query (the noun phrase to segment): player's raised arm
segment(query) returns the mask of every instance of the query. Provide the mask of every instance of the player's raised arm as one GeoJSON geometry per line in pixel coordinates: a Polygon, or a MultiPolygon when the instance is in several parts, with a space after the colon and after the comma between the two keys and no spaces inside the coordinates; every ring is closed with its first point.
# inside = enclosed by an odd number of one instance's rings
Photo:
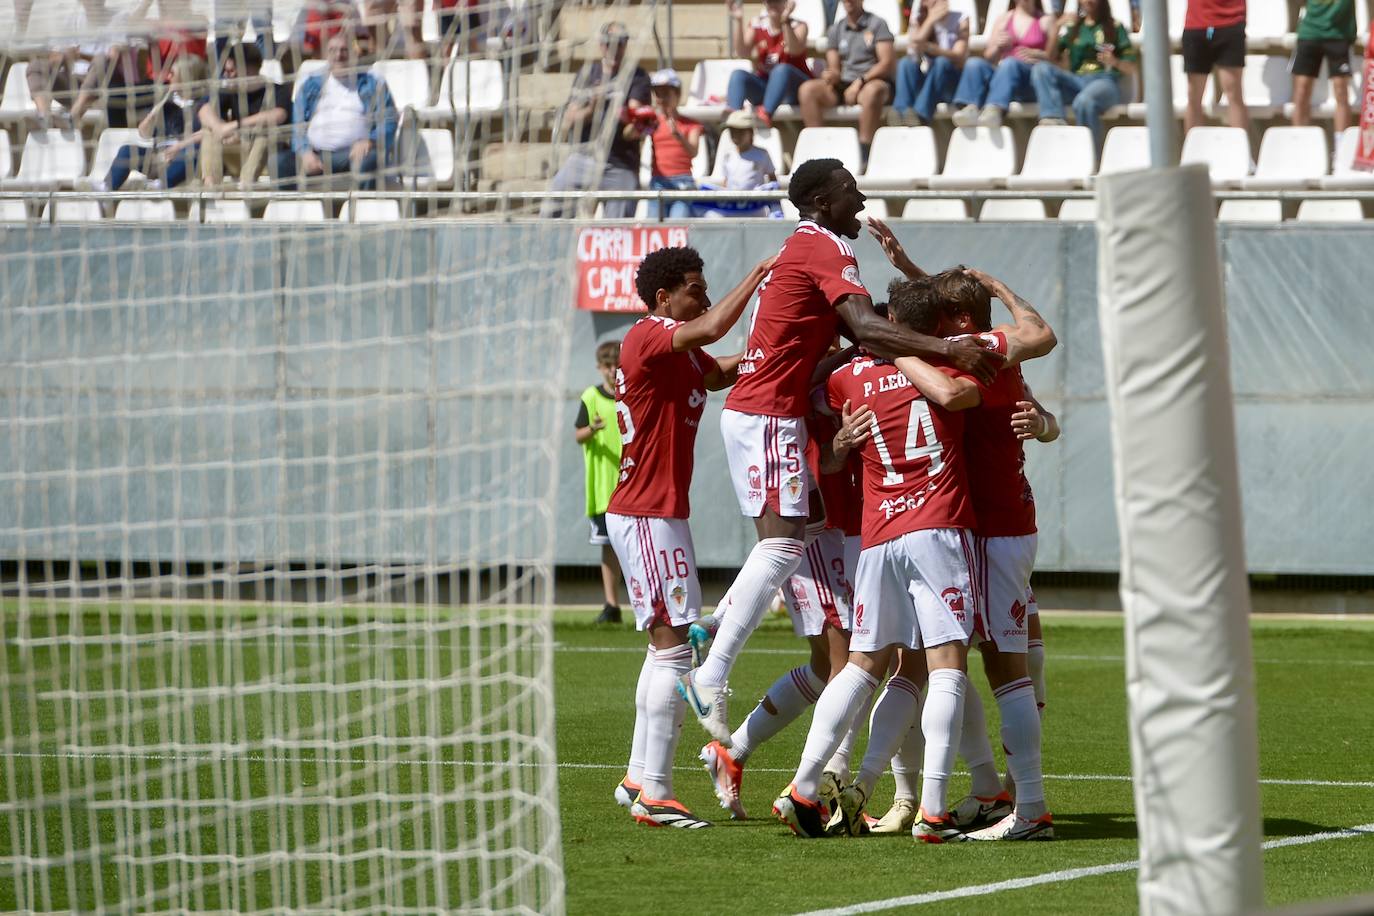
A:
{"type": "Polygon", "coordinates": [[[971,408],[980,405],[982,398],[978,385],[967,377],[946,374],[918,357],[898,357],[893,363],[922,394],[928,400],[948,410],[955,411],[971,408]]]}
{"type": "Polygon", "coordinates": [[[914,263],[896,237],[892,229],[883,221],[875,217],[868,217],[868,232],[880,245],[891,264],[909,279],[916,280],[929,275],[914,263]]]}
{"type": "Polygon", "coordinates": [[[849,295],[836,304],[836,308],[863,348],[880,357],[893,360],[903,356],[912,356],[943,361],[978,378],[989,384],[1004,363],[1003,357],[983,347],[975,340],[967,338],[952,341],[919,333],[882,318],[874,311],[872,300],[867,296],[849,295]]]}
{"type": "Polygon", "coordinates": [[[1003,282],[982,271],[972,268],[965,268],[965,273],[980,283],[990,295],[1002,301],[1012,316],[1014,324],[998,326],[994,330],[1004,332],[1008,341],[1007,364],[1012,365],[1046,355],[1053,350],[1058,342],[1053,330],[1033,306],[1020,297],[1003,282]]]}
{"type": "Polygon", "coordinates": [[[675,329],[673,339],[673,350],[680,352],[715,343],[724,337],[734,325],[772,266],[776,257],[769,257],[755,266],[747,276],[716,305],[698,316],[682,323],[675,329]]]}

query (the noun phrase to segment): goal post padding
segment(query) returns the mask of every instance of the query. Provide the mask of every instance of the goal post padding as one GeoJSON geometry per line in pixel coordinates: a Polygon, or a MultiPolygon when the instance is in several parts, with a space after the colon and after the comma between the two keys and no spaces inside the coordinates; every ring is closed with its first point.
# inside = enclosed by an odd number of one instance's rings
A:
{"type": "Polygon", "coordinates": [[[1139,899],[1142,914],[1250,912],[1263,906],[1256,705],[1237,455],[1224,308],[1209,178],[1205,166],[1104,176],[1099,182],[1099,305],[1121,550],[1120,593],[1126,616],[1126,672],[1135,805],[1140,841],[1139,899]]]}

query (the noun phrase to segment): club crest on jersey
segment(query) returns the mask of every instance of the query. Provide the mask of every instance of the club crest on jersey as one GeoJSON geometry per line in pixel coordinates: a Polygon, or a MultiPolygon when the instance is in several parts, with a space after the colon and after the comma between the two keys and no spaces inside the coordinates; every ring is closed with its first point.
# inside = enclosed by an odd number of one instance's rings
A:
{"type": "Polygon", "coordinates": [[[786,485],[789,492],[794,500],[800,496],[801,490],[801,482],[799,476],[793,475],[786,480],[786,485]]]}
{"type": "Polygon", "coordinates": [[[1010,616],[1018,629],[1025,627],[1027,610],[1026,605],[1019,601],[1014,601],[1010,609],[1010,616]]]}
{"type": "Polygon", "coordinates": [[[684,604],[686,595],[685,589],[680,585],[676,585],[670,592],[670,596],[677,607],[681,608],[684,604]]]}
{"type": "Polygon", "coordinates": [[[953,587],[949,587],[942,591],[941,596],[949,608],[960,622],[964,621],[965,617],[965,605],[963,593],[958,589],[953,587]]]}
{"type": "Polygon", "coordinates": [[[852,264],[846,266],[842,272],[842,278],[847,282],[851,284],[862,288],[863,284],[861,280],[859,270],[857,266],[852,264]]]}

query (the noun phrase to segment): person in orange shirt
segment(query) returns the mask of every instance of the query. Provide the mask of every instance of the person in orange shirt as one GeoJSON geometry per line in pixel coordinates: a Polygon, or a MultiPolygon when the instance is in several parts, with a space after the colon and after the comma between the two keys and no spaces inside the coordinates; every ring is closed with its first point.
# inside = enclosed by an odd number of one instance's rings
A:
{"type": "MultiPolygon", "coordinates": [[[[698,151],[704,129],[702,124],[679,114],[678,107],[682,83],[674,70],[666,69],[654,72],[650,80],[654,112],[657,116],[657,122],[651,134],[652,144],[652,172],[650,190],[694,190],[697,186],[692,173],[692,162],[698,151]]],[[[692,216],[692,204],[687,201],[676,201],[666,204],[668,217],[675,220],[692,216]]],[[[657,202],[650,201],[649,218],[659,218],[659,209],[657,202]]]]}

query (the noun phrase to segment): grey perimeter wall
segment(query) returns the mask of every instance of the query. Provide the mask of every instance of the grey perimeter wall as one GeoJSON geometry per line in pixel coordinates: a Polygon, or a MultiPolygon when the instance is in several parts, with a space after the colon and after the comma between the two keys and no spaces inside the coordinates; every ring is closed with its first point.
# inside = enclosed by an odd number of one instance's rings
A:
{"type": "MultiPolygon", "coordinates": [[[[538,557],[552,536],[556,563],[595,563],[583,516],[581,455],[571,436],[579,391],[595,381],[594,344],[621,336],[635,317],[573,312],[571,258],[575,225],[434,223],[371,227],[49,227],[0,230],[0,503],[0,558],[244,559],[456,563],[538,557]],[[540,503],[552,485],[558,494],[552,516],[540,503]]],[[[1368,355],[1374,336],[1374,229],[1287,226],[1221,228],[1249,566],[1255,572],[1361,575],[1373,569],[1369,515],[1374,503],[1374,369],[1368,355]]],[[[920,265],[932,270],[963,262],[991,271],[1037,305],[1059,334],[1060,348],[1025,369],[1034,391],[1062,419],[1063,439],[1027,448],[1040,517],[1039,569],[1113,572],[1118,552],[1097,317],[1095,227],[1050,224],[898,225],[897,232],[920,265]]],[[[754,539],[733,501],[717,424],[722,396],[715,396],[700,429],[691,521],[701,566],[736,567],[754,539]]],[[[775,252],[791,227],[759,222],[692,225],[691,241],[704,255],[713,296],[720,297],[753,262],[775,252]]],[[[895,273],[867,238],[856,244],[869,288],[880,293],[895,273]]],[[[728,353],[744,343],[739,330],[714,349],[728,353]]]]}

